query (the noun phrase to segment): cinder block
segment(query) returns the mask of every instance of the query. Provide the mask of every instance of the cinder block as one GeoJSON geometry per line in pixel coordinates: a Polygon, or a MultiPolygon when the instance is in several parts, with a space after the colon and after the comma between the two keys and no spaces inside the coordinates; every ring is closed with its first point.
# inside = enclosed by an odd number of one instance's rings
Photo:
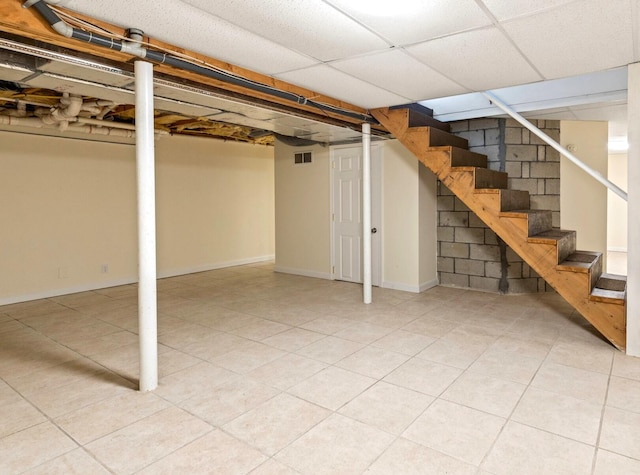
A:
{"type": "Polygon", "coordinates": [[[517,190],[522,190],[527,191],[532,195],[537,193],[537,179],[514,178],[509,180],[509,188],[517,190]]]}
{"type": "Polygon", "coordinates": [[[439,180],[438,179],[437,185],[438,183],[438,194],[439,196],[443,196],[448,195],[453,196],[454,194],[450,189],[439,180]]]}
{"type": "Polygon", "coordinates": [[[546,151],[546,147],[544,146],[538,146],[537,149],[537,161],[545,161],[546,151]]]}
{"type": "Polygon", "coordinates": [[[451,132],[454,133],[465,131],[469,131],[469,121],[467,120],[463,120],[461,121],[449,122],[451,132]]]}
{"type": "Polygon", "coordinates": [[[464,131],[456,133],[457,136],[467,139],[470,147],[479,147],[485,145],[484,136],[484,132],[481,130],[470,130],[468,131],[464,131]]]}
{"type": "Polygon", "coordinates": [[[546,120],[545,125],[545,129],[560,129],[560,121],[558,120],[546,120]]]}
{"type": "Polygon", "coordinates": [[[499,145],[487,145],[485,146],[478,146],[470,147],[470,150],[474,152],[486,155],[489,161],[499,161],[499,145]]]}
{"type": "Polygon", "coordinates": [[[530,144],[530,136],[531,134],[529,130],[524,128],[522,130],[522,144],[530,144]]]}
{"type": "Polygon", "coordinates": [[[545,210],[560,211],[560,195],[532,195],[530,198],[531,209],[545,210]]]}
{"type": "Polygon", "coordinates": [[[522,127],[507,127],[505,130],[505,144],[513,144],[518,145],[522,144],[522,127]]]}
{"type": "Polygon", "coordinates": [[[469,221],[468,218],[469,212],[455,212],[439,211],[439,226],[447,226],[466,227],[469,221]]]}
{"type": "Polygon", "coordinates": [[[485,145],[499,145],[500,143],[500,131],[498,128],[492,129],[487,129],[484,131],[485,137],[485,145]]]}
{"type": "Polygon", "coordinates": [[[484,276],[484,261],[479,260],[465,259],[455,259],[454,269],[456,274],[460,274],[480,276],[484,276]]]}
{"type": "Polygon", "coordinates": [[[487,226],[475,213],[471,212],[469,215],[469,227],[472,228],[487,228],[487,226]]]}
{"type": "Polygon", "coordinates": [[[454,201],[454,210],[457,211],[470,211],[470,210],[460,199],[456,197],[454,201]]]}
{"type": "Polygon", "coordinates": [[[439,277],[440,285],[447,286],[451,286],[467,288],[469,287],[469,275],[464,275],[442,272],[441,272],[439,277]]]}
{"type": "Polygon", "coordinates": [[[455,207],[455,197],[447,195],[437,196],[437,211],[453,211],[455,207]]]}
{"type": "Polygon", "coordinates": [[[484,229],[482,228],[455,227],[454,239],[456,243],[469,243],[484,244],[484,229]]]}
{"type": "Polygon", "coordinates": [[[530,162],[522,162],[522,178],[530,178],[530,162]]]}
{"type": "Polygon", "coordinates": [[[522,262],[522,260],[518,254],[513,251],[510,247],[507,247],[506,253],[507,261],[508,262],[510,263],[515,262],[522,262]]]}
{"type": "Polygon", "coordinates": [[[560,162],[546,162],[535,162],[530,164],[530,174],[532,178],[560,178],[560,162]]]}
{"type": "Polygon", "coordinates": [[[469,258],[469,244],[464,243],[446,242],[440,242],[440,257],[469,258]]]}
{"type": "Polygon", "coordinates": [[[480,118],[478,119],[471,119],[469,122],[469,129],[472,130],[486,129],[499,128],[499,119],[491,118],[480,118]]]}
{"type": "Polygon", "coordinates": [[[560,153],[556,150],[553,148],[549,146],[545,146],[545,161],[550,162],[559,162],[560,160],[560,153]]]}
{"type": "Polygon", "coordinates": [[[507,161],[505,164],[505,170],[508,174],[510,178],[518,178],[522,177],[522,166],[523,162],[519,162],[507,161]]]}
{"type": "Polygon", "coordinates": [[[485,244],[492,245],[498,245],[497,236],[491,229],[487,228],[486,230],[485,228],[485,244]]]}
{"type": "Polygon", "coordinates": [[[454,229],[456,228],[450,227],[442,227],[438,226],[437,229],[437,237],[438,241],[450,242],[454,242],[454,229]]]}
{"type": "Polygon", "coordinates": [[[538,278],[529,278],[527,279],[508,279],[509,287],[509,293],[517,294],[526,293],[538,293],[538,278]]]}
{"type": "Polygon", "coordinates": [[[474,289],[493,292],[499,292],[499,279],[487,277],[470,276],[470,287],[474,289]]]}
{"type": "Polygon", "coordinates": [[[506,156],[507,161],[511,160],[516,161],[529,161],[529,162],[537,160],[537,147],[529,145],[507,145],[506,156]]]}
{"type": "Polygon", "coordinates": [[[452,258],[442,257],[438,257],[437,260],[437,270],[438,272],[442,272],[453,273],[454,271],[454,259],[452,258]]]}
{"type": "Polygon", "coordinates": [[[559,211],[555,211],[553,212],[552,213],[552,226],[555,227],[560,227],[560,213],[559,211]]]}
{"type": "Polygon", "coordinates": [[[485,276],[500,279],[502,276],[502,266],[501,262],[485,262],[485,276]]]}
{"type": "Polygon", "coordinates": [[[485,261],[500,261],[500,250],[499,246],[493,246],[482,244],[470,244],[470,259],[475,259],[485,261]]]}
{"type": "MultiPolygon", "coordinates": [[[[556,142],[560,142],[560,133],[559,129],[547,129],[543,127],[539,127],[543,132],[556,142]]],[[[544,145],[547,143],[537,136],[532,134],[531,139],[532,144],[540,145],[544,145]]]]}
{"type": "Polygon", "coordinates": [[[524,264],[523,262],[513,262],[508,264],[507,278],[521,278],[522,276],[522,268],[524,264]]]}
{"type": "Polygon", "coordinates": [[[545,179],[539,179],[537,185],[537,195],[544,195],[545,193],[545,179]]]}

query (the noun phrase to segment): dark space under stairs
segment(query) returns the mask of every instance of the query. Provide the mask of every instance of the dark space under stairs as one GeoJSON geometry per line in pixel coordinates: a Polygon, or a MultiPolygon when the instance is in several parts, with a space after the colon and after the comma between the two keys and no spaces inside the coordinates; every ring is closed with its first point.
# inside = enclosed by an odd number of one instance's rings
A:
{"type": "Polygon", "coordinates": [[[619,349],[624,350],[626,343],[626,277],[602,273],[602,253],[576,250],[576,232],[552,227],[552,212],[548,210],[531,210],[528,191],[507,189],[508,173],[487,169],[487,156],[468,150],[468,140],[451,134],[448,124],[440,122],[432,117],[429,109],[414,105],[372,110],[372,115],[428,168],[468,207],[520,256],[532,268],[606,338],[619,349]]]}

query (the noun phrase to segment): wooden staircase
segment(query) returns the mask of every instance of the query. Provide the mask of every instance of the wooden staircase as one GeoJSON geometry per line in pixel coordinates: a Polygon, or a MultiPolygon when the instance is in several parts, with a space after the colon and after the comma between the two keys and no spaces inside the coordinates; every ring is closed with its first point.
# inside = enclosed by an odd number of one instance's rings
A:
{"type": "Polygon", "coordinates": [[[576,250],[576,232],[552,227],[552,212],[548,210],[531,210],[528,191],[507,189],[507,173],[487,169],[487,156],[468,150],[468,140],[451,134],[448,124],[437,121],[413,106],[373,109],[371,114],[426,166],[468,207],[481,219],[606,338],[617,348],[624,350],[626,342],[626,277],[602,273],[602,253],[576,250]]]}

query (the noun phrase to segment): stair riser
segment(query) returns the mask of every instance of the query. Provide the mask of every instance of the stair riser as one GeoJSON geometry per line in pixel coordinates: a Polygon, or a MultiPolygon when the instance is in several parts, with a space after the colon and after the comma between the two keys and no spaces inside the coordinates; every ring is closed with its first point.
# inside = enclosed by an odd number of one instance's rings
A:
{"type": "Polygon", "coordinates": [[[530,209],[530,196],[528,191],[514,190],[502,190],[500,195],[501,201],[501,206],[500,210],[502,211],[521,210],[530,209]]]}
{"type": "Polygon", "coordinates": [[[550,211],[547,213],[537,213],[528,215],[528,236],[532,236],[552,229],[552,212],[550,211]]]}
{"type": "Polygon", "coordinates": [[[465,139],[451,134],[435,128],[428,129],[429,137],[429,146],[433,147],[440,146],[445,146],[449,145],[465,149],[468,148],[468,141],[465,139]]]}
{"type": "Polygon", "coordinates": [[[506,189],[508,185],[508,176],[506,173],[482,168],[477,168],[475,171],[475,188],[480,189],[492,188],[501,189],[506,189]]]}
{"type": "Polygon", "coordinates": [[[466,167],[470,166],[474,167],[485,168],[487,167],[487,157],[483,155],[478,154],[457,148],[453,148],[451,152],[450,167],[466,167]]]}

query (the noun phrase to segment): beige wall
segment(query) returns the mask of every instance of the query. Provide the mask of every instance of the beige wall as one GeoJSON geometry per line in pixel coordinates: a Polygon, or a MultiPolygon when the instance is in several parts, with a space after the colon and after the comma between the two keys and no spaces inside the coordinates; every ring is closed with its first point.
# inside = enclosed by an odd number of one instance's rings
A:
{"type": "MultiPolygon", "coordinates": [[[[608,191],[608,195],[607,208],[608,212],[607,233],[607,250],[627,252],[627,203],[611,191],[608,191]]],[[[627,168],[628,158],[627,154],[611,154],[608,158],[608,179],[626,191],[628,190],[627,168]]]]}
{"type": "Polygon", "coordinates": [[[419,212],[418,161],[400,142],[393,140],[384,143],[383,152],[383,287],[417,291],[419,285],[419,212]]]}
{"type": "Polygon", "coordinates": [[[427,168],[421,164],[419,166],[419,207],[419,276],[420,292],[438,284],[437,271],[437,177],[427,168]]]}
{"type": "Polygon", "coordinates": [[[308,147],[292,147],[277,141],[275,148],[275,183],[276,267],[278,271],[323,278],[331,278],[330,184],[330,154],[329,147],[316,146],[308,147]],[[313,155],[313,163],[294,165],[294,153],[311,151],[313,155]]]}
{"type": "MultiPolygon", "coordinates": [[[[133,146],[0,132],[0,236],[0,304],[135,281],[137,276],[135,153],[133,146]],[[108,273],[102,273],[102,265],[108,265],[108,273]]],[[[273,148],[192,138],[165,137],[156,143],[157,164],[158,238],[158,270],[161,275],[170,275],[272,257],[274,250],[273,206],[273,148]]]]}
{"type": "MultiPolygon", "coordinates": [[[[592,178],[563,156],[561,162],[561,228],[577,231],[577,249],[582,250],[597,251],[603,253],[606,257],[607,239],[607,189],[592,178]]],[[[607,162],[608,122],[584,121],[561,121],[561,144],[565,147],[572,145],[576,147],[574,154],[590,167],[607,177],[607,162]]]]}

